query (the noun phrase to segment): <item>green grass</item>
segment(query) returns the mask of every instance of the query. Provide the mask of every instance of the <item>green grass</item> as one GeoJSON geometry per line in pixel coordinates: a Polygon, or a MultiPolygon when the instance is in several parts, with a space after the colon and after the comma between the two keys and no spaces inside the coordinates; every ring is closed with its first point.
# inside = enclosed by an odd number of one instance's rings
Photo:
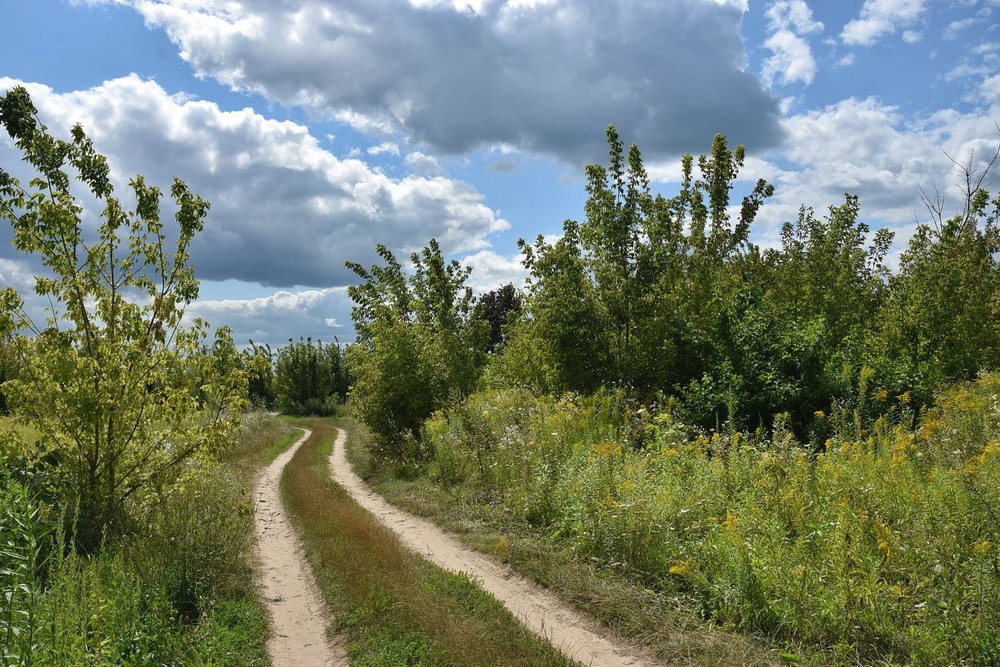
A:
{"type": "Polygon", "coordinates": [[[516,665],[535,666],[572,664],[546,642],[526,630],[497,600],[464,577],[441,570],[404,548],[390,531],[357,504],[329,476],[327,461],[335,434],[332,420],[311,419],[298,422],[314,430],[312,436],[286,468],[281,484],[286,503],[302,537],[325,600],[335,616],[336,629],[347,639],[347,650],[354,665],[386,666],[425,665],[516,665]]]}
{"type": "Polygon", "coordinates": [[[191,471],[181,490],[134,509],[135,527],[131,533],[87,557],[46,546],[63,542],[58,528],[24,487],[10,479],[0,479],[0,593],[7,602],[0,620],[0,637],[5,638],[0,665],[203,665],[262,666],[270,664],[266,651],[267,617],[256,590],[249,556],[252,536],[250,494],[254,472],[271,456],[270,449],[276,441],[289,442],[292,430],[269,417],[251,416],[245,423],[236,444],[222,463],[191,471]]]}
{"type": "Polygon", "coordinates": [[[442,486],[426,476],[403,480],[375,467],[366,448],[363,427],[357,426],[359,436],[349,441],[348,454],[353,466],[390,502],[415,514],[431,519],[471,547],[507,563],[523,575],[546,587],[611,629],[613,633],[647,647],[666,664],[681,666],[723,665],[742,666],[782,664],[779,653],[798,654],[800,649],[783,643],[773,644],[724,630],[700,618],[694,605],[680,597],[656,592],[621,575],[620,567],[581,553],[566,541],[553,538],[551,530],[532,525],[497,502],[498,496],[473,487],[442,486]]]}

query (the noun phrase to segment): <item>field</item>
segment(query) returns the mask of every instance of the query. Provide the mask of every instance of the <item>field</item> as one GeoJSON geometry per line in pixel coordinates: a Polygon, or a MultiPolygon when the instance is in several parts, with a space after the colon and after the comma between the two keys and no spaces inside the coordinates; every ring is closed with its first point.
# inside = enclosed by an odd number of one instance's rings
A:
{"type": "MultiPolygon", "coordinates": [[[[686,608],[716,626],[766,638],[793,657],[833,663],[994,664],[1000,659],[1000,573],[997,554],[1000,541],[1000,376],[990,375],[942,394],[932,408],[914,416],[906,396],[893,397],[888,416],[861,430],[850,414],[823,415],[831,435],[817,452],[778,427],[771,436],[749,433],[694,434],[663,412],[653,418],[624,409],[619,396],[536,398],[511,390],[480,393],[456,409],[437,413],[426,426],[425,442],[432,459],[428,472],[453,505],[467,505],[479,520],[510,528],[515,542],[519,524],[556,548],[637,585],[664,604],[686,608]]],[[[490,550],[502,556],[511,548],[507,538],[500,536],[490,550]]]]}

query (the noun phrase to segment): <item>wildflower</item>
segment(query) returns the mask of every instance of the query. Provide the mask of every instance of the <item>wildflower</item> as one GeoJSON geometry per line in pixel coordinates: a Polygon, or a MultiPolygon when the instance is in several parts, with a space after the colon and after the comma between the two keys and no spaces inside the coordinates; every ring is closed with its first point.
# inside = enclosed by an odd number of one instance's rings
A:
{"type": "Polygon", "coordinates": [[[873,525],[877,543],[877,548],[888,561],[890,554],[890,540],[892,532],[890,528],[878,520],[875,520],[873,525]]]}
{"type": "Polygon", "coordinates": [[[984,464],[988,461],[990,457],[1000,454],[1000,445],[994,442],[989,442],[984,448],[978,459],[980,464],[984,464]]]}
{"type": "Polygon", "coordinates": [[[679,564],[673,565],[668,569],[669,574],[681,576],[685,576],[690,574],[691,570],[690,564],[690,560],[686,560],[679,564]]]}

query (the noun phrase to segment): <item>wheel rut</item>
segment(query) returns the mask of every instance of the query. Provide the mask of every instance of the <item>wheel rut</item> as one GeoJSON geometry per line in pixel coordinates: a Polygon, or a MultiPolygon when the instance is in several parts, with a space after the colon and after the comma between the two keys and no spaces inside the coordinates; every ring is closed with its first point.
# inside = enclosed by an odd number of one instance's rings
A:
{"type": "Polygon", "coordinates": [[[346,433],[339,428],[329,463],[331,475],[359,504],[377,517],[396,534],[406,546],[444,569],[466,574],[495,596],[528,628],[548,640],[570,658],[591,667],[652,667],[657,664],[635,650],[618,643],[594,621],[572,608],[554,594],[517,574],[511,568],[467,547],[429,521],[409,514],[389,504],[354,473],[347,460],[345,451],[346,433]]]}
{"type": "Polygon", "coordinates": [[[255,548],[258,564],[258,588],[268,611],[270,626],[267,648],[274,667],[348,667],[349,663],[342,646],[328,639],[326,631],[330,618],[301,545],[280,499],[280,479],[282,470],[312,433],[302,428],[304,433],[299,440],[279,456],[257,476],[253,493],[255,548]]]}

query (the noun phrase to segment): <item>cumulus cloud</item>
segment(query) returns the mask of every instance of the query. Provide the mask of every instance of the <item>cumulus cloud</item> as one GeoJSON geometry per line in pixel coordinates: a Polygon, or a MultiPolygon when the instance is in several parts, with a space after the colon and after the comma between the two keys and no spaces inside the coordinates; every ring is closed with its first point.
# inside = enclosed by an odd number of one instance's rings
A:
{"type": "Polygon", "coordinates": [[[406,166],[415,174],[422,175],[437,173],[441,171],[440,165],[436,158],[425,154],[419,151],[414,151],[407,154],[404,161],[406,166]]]}
{"type": "Polygon", "coordinates": [[[392,142],[384,142],[376,146],[373,146],[367,149],[368,154],[374,156],[386,154],[398,156],[400,153],[398,145],[392,142]]]}
{"type": "Polygon", "coordinates": [[[870,46],[884,36],[893,34],[899,29],[913,25],[922,17],[926,9],[927,0],[865,0],[858,18],[852,20],[846,24],[841,33],[842,40],[849,45],[870,46]]]}
{"type": "Polygon", "coordinates": [[[238,345],[245,345],[251,340],[257,344],[267,344],[275,348],[286,344],[288,340],[307,337],[331,343],[336,335],[342,343],[354,340],[353,328],[340,323],[350,321],[351,301],[344,288],[329,288],[321,290],[279,291],[269,296],[249,299],[200,299],[188,307],[187,316],[200,317],[212,323],[226,323],[233,331],[234,339],[238,345]]]}
{"type": "Polygon", "coordinates": [[[984,79],[980,84],[977,92],[979,100],[990,102],[995,104],[1000,103],[1000,75],[994,75],[984,79]]]}
{"type": "Polygon", "coordinates": [[[465,257],[459,261],[464,266],[469,266],[473,269],[467,284],[477,292],[482,293],[510,283],[517,288],[523,287],[527,272],[521,262],[521,255],[510,257],[500,255],[491,250],[485,250],[465,257]]]}
{"type": "Polygon", "coordinates": [[[817,66],[808,41],[802,36],[822,32],[824,26],[821,22],[814,20],[810,9],[804,0],[778,0],[770,4],[767,10],[769,36],[763,45],[774,54],[764,62],[762,73],[764,80],[770,85],[777,77],[783,85],[797,82],[809,84],[813,81],[817,66]]]}
{"type": "Polygon", "coordinates": [[[161,27],[200,76],[210,76],[236,89],[253,91],[281,104],[301,105],[351,124],[362,132],[401,135],[413,146],[427,145],[432,152],[458,154],[498,142],[576,162],[591,162],[604,156],[603,129],[611,121],[653,156],[696,150],[719,131],[754,147],[774,146],[781,138],[778,103],[745,68],[746,56],[740,29],[746,0],[678,0],[671,2],[584,0],[479,0],[345,0],[335,3],[311,0],[291,4],[260,0],[226,3],[203,0],[116,0],[134,7],[150,26],[161,27]]]}
{"type": "Polygon", "coordinates": [[[850,98],[823,108],[789,117],[784,124],[790,140],[783,149],[765,156],[763,164],[748,163],[743,175],[748,178],[765,177],[776,185],[776,197],[761,210],[758,241],[777,242],[777,230],[782,222],[794,220],[801,205],[812,207],[819,214],[825,213],[828,206],[843,203],[845,193],[860,195],[862,218],[874,228],[888,226],[896,229],[899,243],[908,238],[916,221],[928,221],[919,197],[919,187],[933,192],[938,187],[946,196],[946,206],[959,207],[961,197],[951,156],[961,163],[971,158],[973,168],[983,168],[980,160],[995,150],[997,139],[993,118],[1000,114],[1000,104],[995,104],[987,115],[946,110],[921,119],[907,118],[897,109],[874,98],[850,98]]]}
{"type": "MultiPolygon", "coordinates": [[[[65,134],[74,122],[81,122],[101,152],[107,154],[116,173],[123,177],[143,172],[148,182],[167,188],[175,175],[184,178],[191,188],[213,204],[205,229],[192,244],[192,259],[201,279],[232,279],[272,286],[325,286],[349,284],[355,278],[344,266],[344,260],[373,261],[376,242],[405,253],[423,246],[431,236],[438,238],[447,253],[474,252],[489,247],[488,236],[509,226],[484,204],[484,196],[467,183],[441,176],[409,176],[394,180],[354,159],[341,159],[330,153],[301,124],[269,120],[251,110],[223,111],[214,103],[169,94],[157,84],[131,75],[90,89],[61,94],[41,85],[27,85],[46,125],[65,134]]],[[[0,160],[5,164],[19,162],[9,145],[0,145],[0,160]]],[[[0,78],[0,91],[20,83],[0,78]]],[[[124,196],[125,179],[119,177],[119,195],[124,196]]]]}

